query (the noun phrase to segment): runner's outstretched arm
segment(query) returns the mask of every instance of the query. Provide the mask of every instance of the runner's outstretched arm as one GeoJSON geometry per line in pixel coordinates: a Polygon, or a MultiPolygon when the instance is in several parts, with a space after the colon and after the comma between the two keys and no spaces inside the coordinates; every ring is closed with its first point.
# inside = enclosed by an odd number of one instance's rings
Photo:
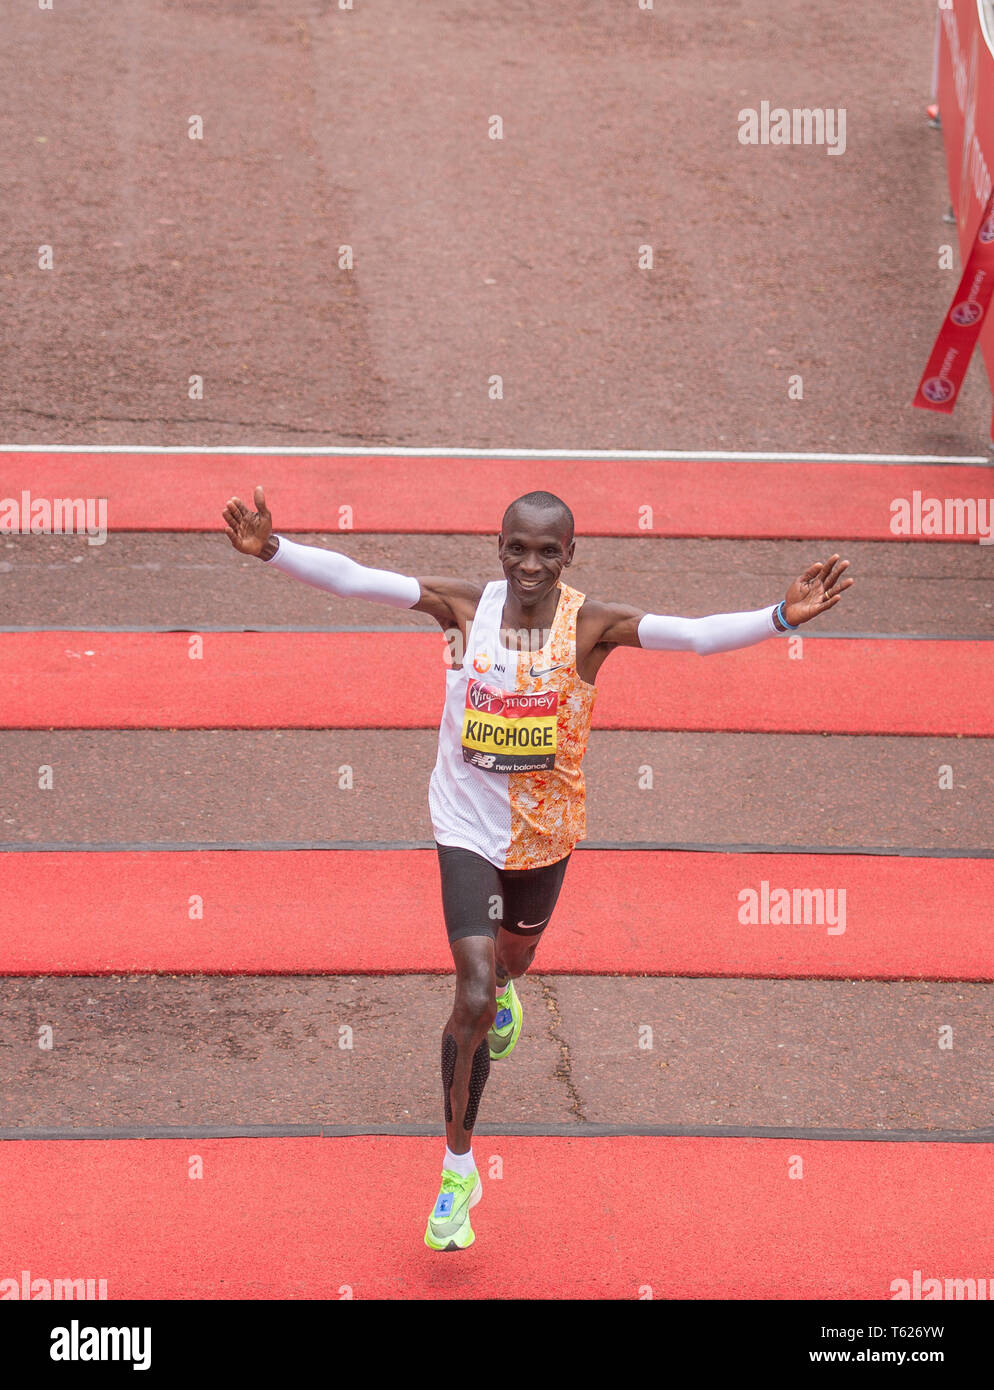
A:
{"type": "Polygon", "coordinates": [[[843,592],[854,583],[854,579],[842,577],[850,563],[836,554],[826,561],[813,563],[790,587],[783,603],[752,611],[718,614],[695,619],[645,613],[640,610],[616,604],[598,604],[595,609],[602,622],[599,644],[630,646],[653,650],[690,650],[703,654],[734,650],[753,645],[773,635],[789,631],[827,611],[840,601],[843,592]]]}
{"type": "Polygon", "coordinates": [[[256,511],[252,512],[238,497],[232,497],[223,510],[226,534],[235,549],[270,563],[273,568],[340,597],[357,597],[399,608],[412,608],[432,615],[444,626],[452,622],[456,613],[468,601],[474,609],[480,587],[459,579],[420,579],[362,565],[342,553],[297,543],[273,534],[271,514],[266,506],[263,488],[259,485],[253,494],[256,511]]]}

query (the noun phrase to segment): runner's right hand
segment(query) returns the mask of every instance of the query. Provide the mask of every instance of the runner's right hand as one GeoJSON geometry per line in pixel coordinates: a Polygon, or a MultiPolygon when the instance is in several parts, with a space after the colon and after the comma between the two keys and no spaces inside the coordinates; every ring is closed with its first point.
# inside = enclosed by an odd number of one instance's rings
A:
{"type": "Polygon", "coordinates": [[[263,489],[259,484],[254,491],[254,501],[257,511],[251,512],[239,497],[232,497],[225,507],[222,514],[226,523],[225,532],[233,546],[242,553],[258,557],[272,532],[272,517],[266,506],[263,489]]]}

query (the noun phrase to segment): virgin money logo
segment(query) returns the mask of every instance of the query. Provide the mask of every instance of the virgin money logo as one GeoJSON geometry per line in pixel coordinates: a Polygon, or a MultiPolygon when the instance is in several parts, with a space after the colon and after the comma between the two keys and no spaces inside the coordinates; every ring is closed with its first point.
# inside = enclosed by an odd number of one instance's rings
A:
{"type": "Polygon", "coordinates": [[[502,713],[504,706],[504,694],[499,690],[475,681],[469,688],[469,701],[473,708],[490,713],[502,713]]]}
{"type": "Polygon", "coordinates": [[[976,301],[968,300],[954,306],[950,313],[950,321],[959,326],[969,326],[977,322],[983,316],[983,307],[976,301]]]}
{"type": "Polygon", "coordinates": [[[953,383],[946,378],[940,377],[934,377],[926,380],[922,386],[922,394],[930,402],[939,404],[944,403],[951,399],[954,393],[953,383]]]}
{"type": "Polygon", "coordinates": [[[994,241],[994,215],[984,221],[979,231],[978,238],[981,244],[988,244],[994,241]]]}

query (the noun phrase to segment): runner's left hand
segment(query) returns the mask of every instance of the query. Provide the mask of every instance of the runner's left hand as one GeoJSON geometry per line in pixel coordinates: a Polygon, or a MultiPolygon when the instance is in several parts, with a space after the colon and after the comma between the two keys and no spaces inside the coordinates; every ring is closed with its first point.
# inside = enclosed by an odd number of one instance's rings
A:
{"type": "Polygon", "coordinates": [[[222,512],[225,523],[225,533],[233,546],[242,553],[258,557],[262,554],[272,531],[272,517],[266,505],[263,488],[260,484],[254,491],[254,502],[257,510],[252,513],[239,497],[231,497],[222,512]]]}

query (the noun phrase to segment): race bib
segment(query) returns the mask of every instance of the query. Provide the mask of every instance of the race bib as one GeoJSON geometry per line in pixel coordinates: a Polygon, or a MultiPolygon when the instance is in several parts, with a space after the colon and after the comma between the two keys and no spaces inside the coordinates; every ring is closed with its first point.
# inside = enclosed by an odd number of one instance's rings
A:
{"type": "Polygon", "coordinates": [[[524,693],[508,691],[472,678],[468,683],[461,741],[464,761],[493,773],[524,772],[554,768],[557,743],[558,690],[524,693]]]}

